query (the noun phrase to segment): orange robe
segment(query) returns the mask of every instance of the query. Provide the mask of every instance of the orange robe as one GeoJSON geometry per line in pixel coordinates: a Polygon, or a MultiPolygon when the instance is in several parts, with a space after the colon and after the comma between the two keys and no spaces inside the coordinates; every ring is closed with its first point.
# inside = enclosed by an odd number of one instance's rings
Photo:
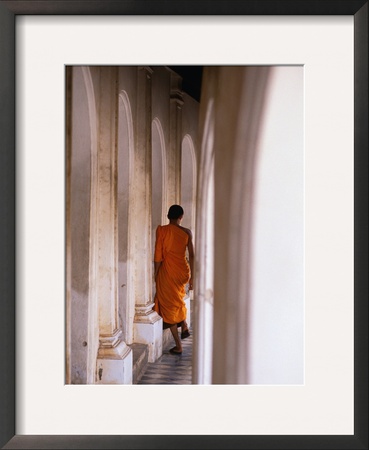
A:
{"type": "Polygon", "coordinates": [[[185,293],[185,287],[190,278],[190,268],[186,258],[186,248],[189,237],[185,231],[176,225],[169,224],[164,226],[158,226],[156,233],[156,237],[154,261],[161,263],[156,280],[156,289],[154,310],[163,318],[163,322],[170,324],[177,324],[186,319],[187,309],[184,301],[185,293]]]}

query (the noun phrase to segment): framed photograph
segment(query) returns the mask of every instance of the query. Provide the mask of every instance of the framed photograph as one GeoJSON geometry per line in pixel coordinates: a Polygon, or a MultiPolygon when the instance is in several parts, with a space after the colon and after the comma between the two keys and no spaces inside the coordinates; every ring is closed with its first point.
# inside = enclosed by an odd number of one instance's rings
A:
{"type": "MultiPolygon", "coordinates": [[[[368,448],[368,67],[368,2],[363,0],[324,0],[320,2],[285,0],[195,2],[177,1],[35,1],[1,0],[0,5],[0,73],[1,291],[0,314],[1,327],[0,442],[3,448],[278,448],[357,449],[368,448]],[[65,249],[65,153],[66,146],[65,123],[69,89],[67,67],[89,67],[75,72],[74,86],[83,86],[83,80],[90,80],[91,96],[100,85],[99,107],[107,108],[113,70],[99,70],[103,66],[132,68],[116,71],[117,79],[133,87],[138,67],[144,66],[142,88],[155,66],[164,80],[167,66],[297,67],[300,88],[304,82],[304,334],[304,373],[299,372],[298,383],[240,383],[200,384],[189,386],[129,386],[124,383],[98,385],[92,381],[76,383],[65,378],[65,284],[68,253],[65,249]],[[173,402],[179,417],[173,418],[173,402]]],[[[279,173],[292,174],[298,158],[279,173]]],[[[239,75],[223,71],[223,82],[239,75]]],[[[281,96],[293,95],[282,83],[281,96]]],[[[293,192],[285,193],[286,203],[294,200],[293,192]]],[[[88,131],[80,129],[76,139],[83,139],[88,131]]],[[[280,164],[276,157],[269,172],[280,164]]],[[[210,88],[205,98],[212,100],[210,88]]],[[[83,107],[74,110],[87,114],[83,107]]],[[[160,127],[155,135],[160,142],[160,127]]]]}

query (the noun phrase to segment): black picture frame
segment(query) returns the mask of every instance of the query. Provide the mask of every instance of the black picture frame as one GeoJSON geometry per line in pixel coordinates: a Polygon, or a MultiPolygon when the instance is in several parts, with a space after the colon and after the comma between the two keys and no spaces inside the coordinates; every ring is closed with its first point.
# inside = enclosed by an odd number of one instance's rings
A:
{"type": "Polygon", "coordinates": [[[368,449],[368,172],[368,58],[368,1],[362,0],[153,0],[102,0],[82,1],[76,0],[62,1],[46,0],[40,1],[0,0],[0,206],[0,243],[0,362],[0,445],[7,449],[57,448],[84,449],[170,449],[206,449],[368,449]],[[16,435],[15,422],[16,402],[15,381],[15,344],[16,244],[15,163],[16,159],[15,104],[15,15],[45,15],[225,15],[352,15],[354,19],[354,171],[354,269],[354,435],[247,435],[241,436],[183,435],[16,435]]]}

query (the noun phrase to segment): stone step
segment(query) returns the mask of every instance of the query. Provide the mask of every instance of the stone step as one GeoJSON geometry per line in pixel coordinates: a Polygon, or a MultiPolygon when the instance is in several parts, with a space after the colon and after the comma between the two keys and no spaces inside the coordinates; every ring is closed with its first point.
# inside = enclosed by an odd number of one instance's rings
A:
{"type": "Polygon", "coordinates": [[[132,383],[137,384],[145,371],[148,363],[148,356],[149,354],[148,345],[139,343],[135,343],[130,346],[133,352],[133,376],[132,383]]]}

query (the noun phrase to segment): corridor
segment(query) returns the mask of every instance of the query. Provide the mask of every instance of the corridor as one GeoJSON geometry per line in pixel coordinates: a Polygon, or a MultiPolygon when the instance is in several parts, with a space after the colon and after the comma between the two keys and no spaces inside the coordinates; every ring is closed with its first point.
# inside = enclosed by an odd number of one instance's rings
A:
{"type": "Polygon", "coordinates": [[[190,328],[191,336],[183,340],[182,341],[183,351],[181,355],[171,355],[168,350],[174,346],[174,342],[172,339],[163,350],[162,356],[155,363],[148,363],[147,367],[137,384],[146,385],[167,385],[171,384],[176,385],[183,385],[192,384],[192,329],[190,328]]]}

